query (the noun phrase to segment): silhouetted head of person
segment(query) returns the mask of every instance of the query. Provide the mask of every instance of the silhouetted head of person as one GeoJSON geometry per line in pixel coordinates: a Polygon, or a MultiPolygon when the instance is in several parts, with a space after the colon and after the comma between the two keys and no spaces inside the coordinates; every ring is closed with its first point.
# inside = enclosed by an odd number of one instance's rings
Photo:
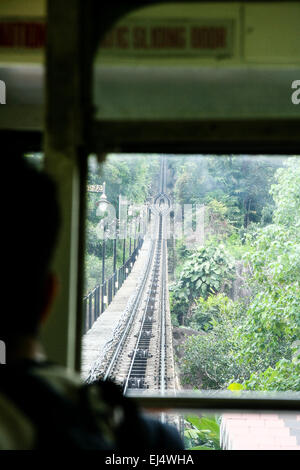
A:
{"type": "Polygon", "coordinates": [[[10,155],[1,162],[1,193],[2,239],[2,254],[0,263],[2,275],[1,287],[2,305],[0,312],[0,339],[4,341],[11,346],[24,337],[34,337],[38,335],[41,324],[46,317],[54,295],[56,280],[49,267],[57,239],[59,227],[59,213],[55,185],[47,175],[27,162],[27,158],[16,155],[10,155]]]}

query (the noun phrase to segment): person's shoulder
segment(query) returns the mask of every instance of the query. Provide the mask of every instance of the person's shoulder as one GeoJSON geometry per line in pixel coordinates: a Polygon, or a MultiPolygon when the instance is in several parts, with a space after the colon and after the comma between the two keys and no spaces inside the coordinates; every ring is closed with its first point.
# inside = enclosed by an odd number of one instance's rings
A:
{"type": "Polygon", "coordinates": [[[0,450],[29,450],[33,448],[35,439],[35,428],[30,420],[6,395],[0,392],[0,414],[1,418],[0,423],[0,450]]]}
{"type": "Polygon", "coordinates": [[[79,374],[53,363],[43,363],[31,368],[31,374],[41,381],[46,383],[59,395],[71,403],[77,413],[88,418],[89,422],[94,424],[100,435],[104,436],[111,447],[119,450],[139,447],[151,449],[183,450],[183,444],[175,426],[162,423],[159,418],[153,418],[143,413],[137,406],[135,401],[131,398],[124,396],[122,388],[114,382],[98,380],[88,384],[82,380],[79,374]]]}
{"type": "Polygon", "coordinates": [[[75,403],[79,398],[79,392],[84,383],[79,374],[67,368],[52,362],[45,361],[38,363],[32,364],[32,367],[30,368],[30,372],[33,376],[37,378],[45,381],[51,386],[59,393],[67,397],[75,403]]]}

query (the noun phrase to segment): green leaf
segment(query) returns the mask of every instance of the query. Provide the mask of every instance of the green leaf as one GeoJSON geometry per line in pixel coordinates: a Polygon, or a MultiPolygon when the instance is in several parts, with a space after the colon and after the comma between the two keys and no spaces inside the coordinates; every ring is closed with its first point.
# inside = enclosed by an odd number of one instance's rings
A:
{"type": "Polygon", "coordinates": [[[201,423],[201,418],[200,418],[197,416],[186,416],[185,419],[187,421],[191,424],[199,429],[200,429],[201,423]]]}
{"type": "Polygon", "coordinates": [[[190,439],[198,439],[199,435],[199,432],[193,429],[188,429],[184,431],[184,436],[190,439]]]}

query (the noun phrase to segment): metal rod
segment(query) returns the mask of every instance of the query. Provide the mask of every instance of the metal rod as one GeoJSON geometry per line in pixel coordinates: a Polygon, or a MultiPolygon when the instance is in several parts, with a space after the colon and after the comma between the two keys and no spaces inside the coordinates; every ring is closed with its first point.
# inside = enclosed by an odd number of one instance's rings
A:
{"type": "Polygon", "coordinates": [[[286,398],[264,398],[258,393],[256,398],[238,397],[207,397],[183,396],[161,396],[153,394],[152,396],[145,396],[130,391],[126,394],[134,399],[141,407],[148,409],[189,410],[193,409],[204,410],[247,410],[256,411],[260,410],[273,411],[300,411],[300,399],[288,397],[286,398]]]}

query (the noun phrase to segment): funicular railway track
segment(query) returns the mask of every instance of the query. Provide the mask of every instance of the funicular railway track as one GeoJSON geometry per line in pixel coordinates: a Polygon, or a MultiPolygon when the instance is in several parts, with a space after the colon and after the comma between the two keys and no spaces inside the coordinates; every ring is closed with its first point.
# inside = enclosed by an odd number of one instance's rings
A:
{"type": "Polygon", "coordinates": [[[143,276],[139,285],[125,325],[122,331],[116,338],[115,343],[110,349],[98,373],[104,380],[111,379],[122,385],[124,393],[130,389],[146,389],[163,391],[175,387],[175,381],[170,318],[167,291],[167,250],[165,233],[166,229],[166,211],[169,199],[165,194],[166,180],[166,162],[162,156],[160,175],[160,190],[154,201],[150,233],[149,253],[143,276]]]}

